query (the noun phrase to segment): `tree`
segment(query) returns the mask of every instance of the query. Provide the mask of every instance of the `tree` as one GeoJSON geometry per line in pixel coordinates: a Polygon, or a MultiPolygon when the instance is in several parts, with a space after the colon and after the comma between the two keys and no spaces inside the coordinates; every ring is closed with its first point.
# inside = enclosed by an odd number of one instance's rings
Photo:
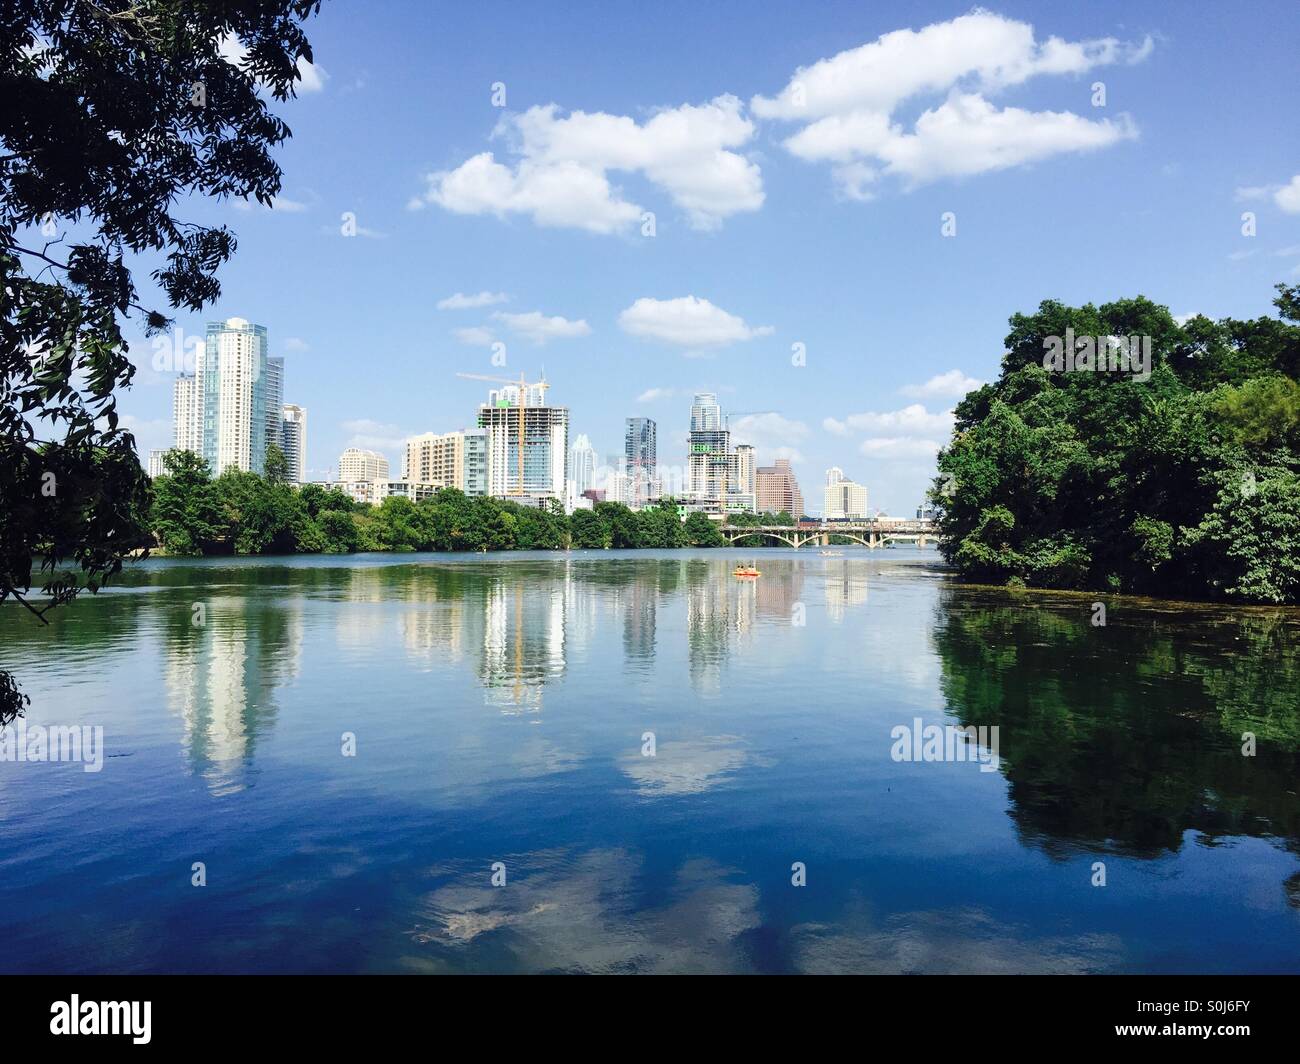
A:
{"type": "Polygon", "coordinates": [[[289,480],[289,470],[288,461],[282,449],[273,444],[267,446],[264,462],[263,475],[271,484],[286,484],[289,480]]]}
{"type": "MultiPolygon", "coordinates": [[[[0,306],[0,602],[12,597],[38,615],[119,573],[124,555],[143,542],[148,486],[129,433],[119,424],[115,394],[130,385],[133,369],[121,331],[122,317],[137,311],[149,336],[169,327],[167,315],[141,306],[127,254],[147,253],[162,260],[151,275],[170,307],[199,311],[221,293],[215,273],[235,250],[235,237],[226,227],[205,227],[174,216],[174,206],[192,195],[252,197],[267,205],[279,191],[281,177],[270,150],[290,136],[289,128],[269,111],[266,99],[287,100],[311,51],[300,25],[318,10],[320,0],[230,0],[182,3],[165,0],[9,0],[0,19],[0,306]],[[41,608],[29,600],[37,557],[47,601],[41,608]],[[75,225],[78,241],[65,245],[62,225],[75,225]],[[81,575],[55,575],[70,560],[81,575]],[[244,51],[239,64],[226,60],[233,47],[244,51]]],[[[7,676],[0,683],[0,720],[12,718],[23,704],[7,676]]]]}
{"type": "Polygon", "coordinates": [[[199,456],[184,450],[170,450],[164,457],[165,474],[157,479],[153,486],[153,503],[150,515],[150,525],[161,544],[169,553],[183,555],[201,554],[206,546],[223,534],[224,525],[217,498],[212,486],[207,462],[199,456]]]}
{"type": "Polygon", "coordinates": [[[692,547],[720,547],[726,545],[726,539],[716,522],[700,511],[694,511],[688,515],[683,527],[685,542],[692,547]]]}
{"type": "Polygon", "coordinates": [[[1280,603],[1300,602],[1300,388],[1294,376],[1300,371],[1300,286],[1278,286],[1279,319],[1175,322],[1168,310],[1140,297],[1074,308],[1045,300],[1034,315],[1013,315],[1000,378],[968,394],[957,406],[953,439],[939,457],[940,474],[930,497],[937,507],[944,554],[967,578],[989,582],[1280,603]],[[1044,353],[1072,330],[1075,337],[1150,337],[1142,372],[1061,372],[1044,364],[1044,353]]]}

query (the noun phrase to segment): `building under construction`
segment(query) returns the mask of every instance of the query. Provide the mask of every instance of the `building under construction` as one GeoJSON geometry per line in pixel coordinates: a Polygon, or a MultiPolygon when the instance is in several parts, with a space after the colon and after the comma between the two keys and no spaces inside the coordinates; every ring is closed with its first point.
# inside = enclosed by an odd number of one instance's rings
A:
{"type": "Polygon", "coordinates": [[[479,407],[478,424],[486,432],[487,493],[492,496],[536,505],[547,499],[564,500],[569,417],[567,408],[547,405],[546,392],[549,385],[544,381],[528,383],[522,377],[515,383],[502,378],[472,377],[476,379],[499,381],[501,386],[488,392],[488,401],[479,407]]]}

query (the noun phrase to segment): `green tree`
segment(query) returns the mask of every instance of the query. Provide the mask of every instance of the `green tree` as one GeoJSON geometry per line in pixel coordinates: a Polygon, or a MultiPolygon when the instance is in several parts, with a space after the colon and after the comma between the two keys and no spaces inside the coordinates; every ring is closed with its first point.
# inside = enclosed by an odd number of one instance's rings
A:
{"type": "Polygon", "coordinates": [[[687,545],[698,548],[705,547],[709,548],[725,546],[727,542],[717,523],[701,512],[695,510],[688,515],[683,527],[684,538],[687,545]]]}
{"type": "MultiPolygon", "coordinates": [[[[312,58],[301,24],[319,8],[319,0],[230,0],[184,3],[167,0],[10,0],[0,16],[0,297],[0,599],[14,598],[38,615],[119,573],[124,555],[145,541],[148,484],[116,411],[116,393],[129,385],[134,372],[120,328],[123,314],[139,312],[150,335],[169,327],[165,313],[141,307],[128,255],[148,255],[160,263],[151,275],[170,307],[198,311],[220,295],[216,272],[236,248],[232,232],[181,220],[172,212],[192,196],[251,197],[269,205],[281,182],[270,151],[291,134],[266,103],[292,96],[300,59],[312,58]],[[221,48],[233,35],[247,52],[239,66],[225,60],[221,48]],[[42,608],[29,601],[37,557],[44,575],[42,608]]],[[[0,681],[0,721],[22,708],[11,678],[0,681]]]]}
{"type": "Polygon", "coordinates": [[[217,495],[213,487],[207,462],[201,457],[189,451],[173,449],[164,456],[165,474],[157,478],[153,486],[153,497],[149,523],[158,540],[168,553],[182,555],[200,554],[213,542],[225,534],[225,525],[217,495]]]}

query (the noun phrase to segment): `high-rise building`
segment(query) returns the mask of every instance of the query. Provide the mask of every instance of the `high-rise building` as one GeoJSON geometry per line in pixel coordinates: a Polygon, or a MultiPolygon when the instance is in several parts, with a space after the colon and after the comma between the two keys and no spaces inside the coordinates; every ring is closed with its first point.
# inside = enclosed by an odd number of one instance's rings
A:
{"type": "Polygon", "coordinates": [[[487,436],[484,429],[466,431],[464,435],[464,450],[462,472],[462,489],[467,496],[486,496],[488,479],[487,436]]]}
{"type": "Polygon", "coordinates": [[[694,396],[688,441],[687,495],[699,505],[709,510],[720,512],[725,508],[727,498],[737,474],[735,453],[731,451],[729,430],[723,428],[720,406],[714,393],[699,393],[694,396]]]}
{"type": "Polygon", "coordinates": [[[731,498],[739,509],[756,510],[756,463],[755,448],[748,444],[740,444],[735,448],[736,460],[736,482],[731,498]]]}
{"type": "Polygon", "coordinates": [[[163,459],[167,451],[160,449],[151,449],[148,456],[147,475],[152,479],[164,475],[166,471],[163,459]]]}
{"type": "Polygon", "coordinates": [[[229,468],[263,473],[268,435],[267,406],[267,329],[240,318],[230,318],[223,322],[212,322],[207,325],[206,347],[201,357],[196,390],[201,405],[200,428],[203,455],[215,476],[229,468]]]}
{"type": "Polygon", "coordinates": [[[198,390],[198,379],[195,375],[183,374],[175,379],[173,393],[173,445],[175,449],[190,451],[198,454],[202,454],[201,415],[201,396],[198,390]]]}
{"type": "Polygon", "coordinates": [[[657,426],[654,420],[643,417],[628,417],[626,421],[624,467],[629,482],[628,493],[630,506],[640,508],[659,496],[657,474],[657,426]]]}
{"type": "Polygon", "coordinates": [[[575,493],[579,496],[585,491],[593,487],[596,467],[596,453],[586,434],[580,434],[569,450],[567,476],[574,484],[575,493]]]}
{"type": "Polygon", "coordinates": [[[378,452],[357,448],[348,448],[341,455],[339,461],[339,481],[348,483],[382,481],[388,481],[390,474],[388,459],[378,452]]]}
{"type": "Polygon", "coordinates": [[[488,392],[488,401],[479,408],[478,425],[486,431],[487,475],[487,493],[492,496],[536,502],[548,498],[564,501],[568,447],[568,408],[546,405],[545,392],[548,385],[543,382],[524,386],[508,385],[488,392]]]}
{"type": "Polygon", "coordinates": [[[860,519],[868,516],[868,493],[867,488],[848,479],[839,467],[833,467],[827,471],[824,492],[823,517],[827,519],[860,519]]]}
{"type": "Polygon", "coordinates": [[[283,357],[268,357],[266,361],[266,384],[265,393],[266,415],[265,428],[267,449],[273,445],[283,449],[284,361],[283,357]]]}
{"type": "Polygon", "coordinates": [[[759,467],[756,471],[756,506],[759,512],[772,513],[787,512],[796,519],[802,516],[804,507],[803,500],[797,481],[788,459],[777,459],[772,467],[759,467]]]}
{"type": "Polygon", "coordinates": [[[303,484],[306,471],[307,412],[303,407],[292,404],[283,404],[281,410],[281,440],[280,445],[287,462],[289,480],[296,484],[303,484]]]}
{"type": "Polygon", "coordinates": [[[435,488],[452,487],[471,495],[486,495],[486,433],[482,429],[439,434],[427,433],[406,440],[401,469],[402,481],[431,485],[435,488]]]}

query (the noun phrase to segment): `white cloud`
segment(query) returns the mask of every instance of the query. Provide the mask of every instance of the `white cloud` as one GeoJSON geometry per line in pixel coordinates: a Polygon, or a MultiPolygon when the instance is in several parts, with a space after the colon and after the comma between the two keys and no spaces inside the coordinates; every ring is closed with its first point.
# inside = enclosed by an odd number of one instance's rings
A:
{"type": "Polygon", "coordinates": [[[969,392],[980,387],[984,382],[968,376],[958,369],[954,369],[935,376],[920,385],[908,385],[900,389],[901,394],[917,399],[962,397],[969,392]]]}
{"type": "Polygon", "coordinates": [[[305,352],[310,350],[310,345],[300,338],[296,337],[287,337],[283,343],[283,346],[286,351],[305,352]]]}
{"type": "Polygon", "coordinates": [[[273,196],[268,207],[257,202],[244,199],[234,199],[233,204],[236,209],[246,212],[260,206],[269,211],[288,213],[300,213],[309,209],[309,205],[304,202],[292,200],[282,196],[273,196]]]}
{"type": "Polygon", "coordinates": [[[1063,153],[1094,150],[1137,136],[1129,118],[1090,120],[1069,112],[1034,112],[1018,108],[997,109],[984,96],[1040,75],[1077,75],[1100,65],[1141,62],[1154,48],[1151,39],[1128,45],[1113,38],[1069,42],[1053,37],[1037,42],[1031,25],[978,9],[970,14],[915,30],[899,30],[796,71],[784,89],[774,97],[754,96],[750,108],[760,117],[807,123],[784,143],[788,150],[804,160],[831,162],[838,187],[848,198],[871,199],[881,175],[895,175],[914,185],[945,178],[978,174],[1029,163],[1063,153]],[[943,102],[922,112],[909,133],[895,116],[904,103],[922,95],[945,95],[943,102]]]}
{"type": "MultiPolygon", "coordinates": [[[[345,446],[381,451],[402,451],[409,434],[402,431],[398,426],[364,418],[344,421],[341,427],[347,432],[351,434],[345,446]]],[[[397,470],[389,470],[395,474],[397,470]]]]}
{"type": "Polygon", "coordinates": [[[620,327],[630,335],[658,340],[683,347],[714,348],[771,334],[774,330],[771,326],[750,327],[742,318],[731,314],[707,300],[692,295],[666,300],[642,297],[621,312],[618,321],[620,327]]]}
{"type": "Polygon", "coordinates": [[[494,293],[486,291],[482,291],[474,295],[468,295],[458,292],[439,301],[436,305],[439,310],[454,310],[479,308],[506,302],[509,297],[504,293],[494,293]]]}
{"type": "Polygon", "coordinates": [[[454,329],[453,334],[460,343],[473,346],[489,346],[494,342],[495,338],[493,331],[485,326],[476,326],[454,329]]]}
{"type": "Polygon", "coordinates": [[[1273,197],[1275,202],[1280,209],[1287,213],[1300,213],[1300,174],[1297,174],[1285,185],[1275,191],[1273,197]]]}
{"type": "Polygon", "coordinates": [[[831,418],[824,419],[823,425],[828,431],[843,436],[852,430],[870,434],[924,435],[937,433],[947,435],[951,430],[954,420],[952,411],[935,414],[928,413],[923,405],[916,403],[895,411],[854,414],[841,421],[831,418]]]}
{"type": "Polygon", "coordinates": [[[636,401],[639,403],[651,402],[672,397],[675,393],[675,389],[654,387],[647,390],[638,395],[636,401]]]}
{"type": "MultiPolygon", "coordinates": [[[[300,56],[295,63],[300,77],[296,84],[296,91],[303,93],[311,93],[323,91],[329,74],[322,68],[300,56]]],[[[231,65],[242,68],[248,56],[248,51],[236,34],[227,33],[218,42],[218,50],[221,57],[231,65]]]]}
{"type": "Polygon", "coordinates": [[[461,214],[528,215],[538,226],[578,228],[601,234],[625,232],[640,221],[644,209],[610,183],[608,171],[639,174],[670,196],[696,229],[713,229],[734,213],[758,210],[764,199],[760,168],[735,150],[753,139],[754,127],[736,96],[723,95],[703,105],[661,109],[642,124],[627,116],[575,111],[561,118],[557,104],[542,105],[503,119],[492,135],[507,142],[516,161],[503,164],[492,151],[476,154],[456,168],[426,175],[427,188],[422,198],[407,203],[409,208],[427,202],[461,214]]]}
{"type": "Polygon", "coordinates": [[[551,339],[580,337],[591,334],[591,328],[585,320],[569,320],[560,316],[547,317],[538,311],[523,313],[496,312],[492,317],[501,321],[512,331],[538,344],[542,344],[551,339]]]}
{"type": "Polygon", "coordinates": [[[905,437],[866,438],[859,446],[859,450],[863,455],[880,459],[934,458],[943,444],[931,439],[905,437]]]}
{"type": "Polygon", "coordinates": [[[786,418],[776,412],[765,412],[760,414],[744,415],[731,418],[729,422],[733,444],[749,444],[755,446],[760,461],[768,461],[778,458],[787,458],[795,463],[803,463],[804,457],[797,445],[809,436],[810,429],[802,422],[786,418]]]}

